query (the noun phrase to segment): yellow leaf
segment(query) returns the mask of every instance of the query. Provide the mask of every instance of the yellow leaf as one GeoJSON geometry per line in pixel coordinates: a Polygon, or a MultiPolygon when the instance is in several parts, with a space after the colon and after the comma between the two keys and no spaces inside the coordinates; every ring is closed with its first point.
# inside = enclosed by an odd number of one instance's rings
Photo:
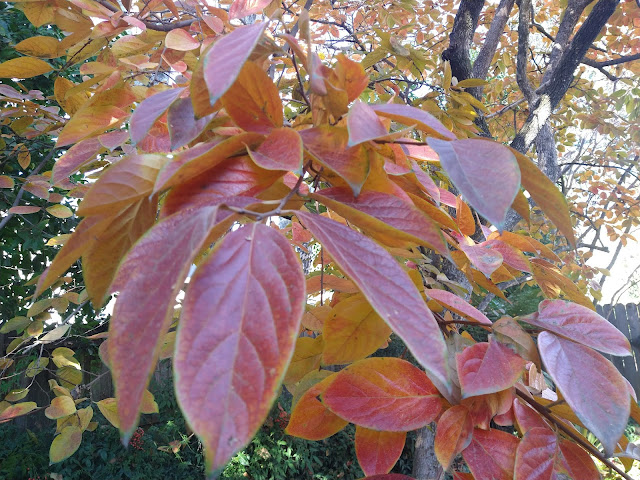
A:
{"type": "Polygon", "coordinates": [[[82,383],[82,372],[76,368],[72,366],[65,366],[57,369],[57,376],[59,377],[61,385],[67,388],[75,388],[78,384],[82,383]]]}
{"type": "Polygon", "coordinates": [[[75,114],[84,104],[89,98],[87,92],[82,92],[73,94],[69,91],[76,85],[68,79],[61,77],[57,77],[54,84],[54,94],[57,102],[65,111],[71,115],[75,114]],[[68,91],[70,94],[66,95],[68,91]]]}
{"type": "Polygon", "coordinates": [[[17,332],[21,331],[31,322],[28,318],[24,316],[18,316],[12,318],[4,323],[0,329],[0,334],[7,333],[14,330],[17,332]]]}
{"type": "Polygon", "coordinates": [[[49,357],[43,357],[32,361],[27,367],[25,373],[26,377],[35,377],[39,373],[43,371],[47,366],[49,362],[49,357]]]}
{"type": "Polygon", "coordinates": [[[458,82],[456,86],[460,88],[467,88],[478,87],[483,86],[488,84],[489,83],[485,80],[480,79],[476,78],[469,78],[458,82]]]}
{"type": "Polygon", "coordinates": [[[56,204],[46,208],[47,212],[53,216],[57,218],[68,218],[73,216],[73,211],[69,207],[60,204],[56,204]]]}
{"type": "Polygon", "coordinates": [[[55,37],[47,36],[32,36],[18,43],[14,48],[19,52],[23,54],[35,57],[50,58],[55,58],[59,56],[58,50],[59,42],[55,37]]]}
{"type": "Polygon", "coordinates": [[[49,455],[51,463],[57,463],[73,455],[81,444],[82,438],[82,430],[76,426],[69,426],[64,428],[60,434],[56,437],[54,439],[51,445],[49,455]]]}
{"type": "Polygon", "coordinates": [[[45,245],[49,246],[53,246],[64,245],[64,244],[71,236],[71,234],[62,234],[51,238],[47,241],[45,245]]]}
{"type": "Polygon", "coordinates": [[[31,162],[31,157],[30,153],[27,148],[23,145],[20,145],[17,156],[18,162],[22,169],[27,169],[31,162]]]}
{"type": "Polygon", "coordinates": [[[23,79],[38,76],[51,71],[53,67],[42,60],[29,57],[21,57],[6,61],[0,64],[0,78],[16,78],[23,79]]]}
{"type": "Polygon", "coordinates": [[[155,402],[153,394],[147,390],[144,390],[142,402],[140,408],[140,412],[144,414],[149,414],[158,413],[159,409],[157,403],[155,402]]]}
{"type": "Polygon", "coordinates": [[[49,308],[51,304],[52,298],[46,298],[48,299],[43,299],[36,302],[28,309],[27,316],[29,317],[33,317],[41,313],[49,308]]]}
{"type": "Polygon", "coordinates": [[[91,406],[76,411],[80,421],[80,427],[83,431],[87,429],[90,425],[93,414],[93,410],[91,406]]]}
{"type": "Polygon", "coordinates": [[[58,340],[64,336],[69,329],[70,325],[62,325],[57,327],[50,331],[42,337],[37,340],[41,343],[49,343],[58,340]]]}
{"type": "Polygon", "coordinates": [[[117,404],[115,398],[107,398],[97,402],[98,408],[103,415],[114,427],[119,428],[120,421],[117,409],[117,404]]]}
{"type": "Polygon", "coordinates": [[[53,23],[55,19],[55,14],[53,2],[47,1],[28,1],[23,3],[18,3],[17,5],[23,12],[27,18],[35,27],[39,27],[43,25],[53,23]]]}
{"type": "Polygon", "coordinates": [[[74,404],[73,398],[66,396],[58,396],[52,400],[51,405],[45,409],[45,416],[50,419],[56,419],[68,416],[76,412],[75,402],[74,404]]]}
{"type": "Polygon", "coordinates": [[[186,30],[180,29],[174,29],[169,32],[166,37],[165,42],[166,47],[170,49],[181,51],[189,51],[199,47],[200,46],[200,42],[192,37],[186,30]]]}
{"type": "Polygon", "coordinates": [[[59,368],[66,366],[71,366],[76,368],[80,368],[79,362],[74,358],[75,352],[67,347],[58,347],[52,352],[51,357],[55,365],[59,368]]]}
{"type": "Polygon", "coordinates": [[[22,388],[24,389],[19,389],[13,390],[8,394],[6,395],[5,400],[9,402],[16,402],[24,398],[28,394],[29,390],[29,388],[22,388]]]}
{"type": "Polygon", "coordinates": [[[443,87],[445,90],[449,90],[451,86],[452,78],[452,73],[450,63],[449,61],[445,61],[444,64],[444,74],[443,87]]]}

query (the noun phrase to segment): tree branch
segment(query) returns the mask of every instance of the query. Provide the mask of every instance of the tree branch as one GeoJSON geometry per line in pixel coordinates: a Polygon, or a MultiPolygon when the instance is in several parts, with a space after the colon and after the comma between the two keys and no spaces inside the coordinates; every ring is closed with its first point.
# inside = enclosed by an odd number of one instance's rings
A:
{"type": "Polygon", "coordinates": [[[535,101],[535,94],[534,89],[527,76],[527,62],[529,47],[529,28],[532,16],[532,4],[531,0],[520,0],[519,7],[518,39],[516,76],[517,84],[530,105],[535,101]]]}

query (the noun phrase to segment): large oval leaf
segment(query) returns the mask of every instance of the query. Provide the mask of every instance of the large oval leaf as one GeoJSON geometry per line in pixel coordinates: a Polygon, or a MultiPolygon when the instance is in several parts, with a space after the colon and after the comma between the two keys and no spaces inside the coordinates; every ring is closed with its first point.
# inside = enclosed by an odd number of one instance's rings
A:
{"type": "Polygon", "coordinates": [[[134,143],[139,143],[144,139],[155,122],[168,110],[172,103],[176,101],[180,95],[184,90],[184,88],[172,88],[153,95],[147,98],[140,103],[134,111],[130,120],[130,132],[131,138],[134,143]]]}
{"type": "Polygon", "coordinates": [[[507,213],[515,198],[520,188],[520,171],[514,154],[506,147],[498,143],[477,139],[470,139],[447,141],[432,138],[428,138],[428,143],[439,155],[441,164],[455,186],[471,205],[481,214],[500,229],[506,218],[507,213]]]}
{"type": "Polygon", "coordinates": [[[257,44],[267,24],[263,22],[237,28],[233,31],[219,39],[204,55],[202,59],[203,76],[209,91],[210,102],[212,106],[231,86],[240,72],[244,64],[257,44]]]}
{"type": "Polygon", "coordinates": [[[386,117],[409,126],[414,125],[419,129],[430,135],[440,138],[455,139],[455,135],[450,131],[438,120],[434,116],[427,112],[418,108],[402,104],[385,104],[381,105],[372,105],[371,107],[378,115],[386,117]]]}
{"type": "Polygon", "coordinates": [[[549,332],[541,332],[538,337],[538,345],[544,365],[569,405],[583,423],[600,441],[609,455],[613,452],[617,441],[622,435],[627,424],[630,411],[630,398],[625,380],[612,363],[590,348],[557,336],[549,332]]]}
{"type": "Polygon", "coordinates": [[[359,361],[340,371],[322,397],[323,403],[335,414],[357,425],[376,430],[401,432],[417,429],[433,421],[439,413],[442,407],[441,398],[434,386],[425,373],[404,359],[375,357],[359,361]]]}
{"type": "Polygon", "coordinates": [[[74,145],[63,154],[54,164],[52,175],[52,185],[58,185],[64,181],[84,165],[96,160],[98,152],[104,148],[98,139],[94,137],[86,139],[74,145]]]}
{"type": "Polygon", "coordinates": [[[51,463],[57,463],[69,457],[75,453],[81,444],[82,438],[82,428],[72,425],[64,428],[60,434],[56,437],[54,439],[50,447],[49,457],[51,463]]]}
{"type": "Polygon", "coordinates": [[[492,325],[492,323],[484,314],[461,298],[454,294],[444,290],[432,289],[426,289],[425,292],[427,296],[434,299],[438,303],[469,320],[488,325],[492,325]]]}
{"type": "Polygon", "coordinates": [[[405,444],[406,436],[406,432],[388,432],[371,430],[360,426],[356,426],[355,441],[355,447],[357,459],[364,473],[368,475],[384,474],[389,472],[396,463],[402,453],[405,444]]]}
{"type": "Polygon", "coordinates": [[[403,340],[418,361],[422,364],[431,380],[445,397],[450,396],[451,386],[446,361],[446,345],[438,325],[409,276],[386,250],[361,234],[339,223],[318,215],[300,211],[295,213],[301,221],[323,245],[344,273],[348,275],[356,284],[376,311],[403,340]]]}
{"type": "Polygon", "coordinates": [[[508,347],[493,339],[488,343],[484,342],[475,344],[465,349],[455,357],[462,390],[464,398],[468,397],[492,393],[505,390],[514,385],[523,372],[526,362],[523,358],[516,354],[508,347]]]}
{"type": "Polygon", "coordinates": [[[228,235],[199,267],[191,280],[185,298],[181,320],[179,324],[174,362],[176,391],[182,409],[189,424],[202,440],[205,446],[208,471],[216,471],[253,437],[268,413],[293,352],[306,299],[304,278],[299,259],[284,236],[263,224],[252,224],[239,229],[228,235]]]}
{"type": "Polygon", "coordinates": [[[217,207],[209,207],[198,210],[182,211],[158,223],[134,245],[118,270],[113,288],[120,291],[109,326],[108,353],[117,396],[122,431],[129,436],[135,428],[145,389],[162,345],[162,340],[173,318],[173,307],[176,296],[182,288],[193,260],[205,243],[211,231],[219,220],[217,207]],[[158,268],[140,275],[142,266],[147,266],[150,258],[158,268]]]}
{"type": "Polygon", "coordinates": [[[371,107],[367,104],[357,100],[350,109],[347,118],[347,125],[349,136],[348,146],[353,146],[371,140],[388,135],[387,129],[371,107]]]}
{"type": "Polygon", "coordinates": [[[271,131],[264,141],[257,150],[253,152],[249,150],[249,154],[255,163],[264,169],[275,170],[293,171],[299,173],[302,171],[303,149],[302,140],[299,134],[294,130],[290,128],[279,128],[271,131]]]}
{"type": "Polygon", "coordinates": [[[522,318],[528,323],[537,326],[574,341],[609,354],[623,356],[631,355],[629,340],[618,329],[597,313],[590,309],[577,304],[561,300],[550,300],[546,299],[539,304],[538,313],[522,318]]]}
{"type": "Polygon", "coordinates": [[[550,428],[533,428],[525,433],[517,448],[515,465],[514,480],[557,480],[556,468],[555,468],[559,451],[558,448],[558,440],[556,435],[550,428]]]}
{"type": "Polygon", "coordinates": [[[472,473],[475,479],[513,480],[516,450],[519,442],[518,438],[508,433],[494,429],[484,430],[476,428],[474,431],[471,443],[462,453],[463,457],[472,473]]]}

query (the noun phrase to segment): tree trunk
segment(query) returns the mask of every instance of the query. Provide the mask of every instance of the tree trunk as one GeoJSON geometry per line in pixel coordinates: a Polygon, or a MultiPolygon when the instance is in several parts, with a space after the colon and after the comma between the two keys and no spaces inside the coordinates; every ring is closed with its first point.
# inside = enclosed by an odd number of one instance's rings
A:
{"type": "Polygon", "coordinates": [[[435,437],[435,422],[421,428],[417,432],[414,450],[413,477],[417,480],[441,480],[444,473],[435,455],[434,443],[435,437]]]}

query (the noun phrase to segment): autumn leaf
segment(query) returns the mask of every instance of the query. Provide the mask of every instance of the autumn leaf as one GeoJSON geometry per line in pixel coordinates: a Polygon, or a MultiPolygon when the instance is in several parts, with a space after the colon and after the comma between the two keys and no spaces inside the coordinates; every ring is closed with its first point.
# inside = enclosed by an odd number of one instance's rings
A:
{"type": "Polygon", "coordinates": [[[472,440],[470,444],[462,453],[463,457],[476,480],[477,479],[512,480],[514,475],[515,459],[516,452],[519,442],[518,438],[508,433],[495,429],[483,430],[476,428],[473,432],[472,440]]]}
{"type": "Polygon", "coordinates": [[[66,396],[60,396],[55,398],[51,401],[51,405],[45,409],[45,416],[50,419],[56,419],[68,416],[76,412],[76,407],[73,398],[66,396]]]}
{"type": "Polygon", "coordinates": [[[332,412],[350,422],[370,429],[393,432],[404,432],[419,428],[433,421],[440,412],[442,405],[439,393],[424,372],[406,361],[396,358],[375,357],[361,360],[340,371],[321,397],[322,401],[332,412]]]}
{"type": "Polygon", "coordinates": [[[188,422],[204,443],[207,460],[207,470],[216,471],[253,437],[268,413],[292,355],[306,299],[304,279],[298,258],[283,235],[263,224],[252,224],[230,233],[198,268],[188,288],[179,325],[174,362],[177,395],[188,422]],[[203,363],[209,366],[205,374],[199,367],[203,363]],[[199,343],[199,348],[193,349],[194,342],[199,343]],[[203,402],[210,406],[202,410],[203,402]]]}
{"type": "Polygon", "coordinates": [[[69,426],[64,428],[60,434],[54,438],[50,448],[49,457],[51,463],[58,463],[74,454],[80,446],[82,439],[82,430],[76,426],[69,426]]]}
{"type": "Polygon", "coordinates": [[[51,65],[44,61],[36,58],[26,57],[21,57],[8,60],[0,64],[0,78],[16,78],[25,79],[41,75],[50,72],[53,68],[51,65]]]}
{"type": "Polygon", "coordinates": [[[138,105],[130,119],[130,127],[129,127],[131,138],[134,143],[138,143],[143,140],[155,122],[168,110],[172,103],[176,101],[185,88],[173,88],[155,94],[147,98],[138,105]]]}
{"type": "Polygon", "coordinates": [[[372,475],[388,473],[396,463],[402,453],[405,444],[406,432],[388,432],[371,430],[360,426],[356,426],[355,441],[355,447],[357,459],[365,475],[372,475]]]}
{"type": "Polygon", "coordinates": [[[470,413],[467,407],[463,405],[455,405],[444,412],[437,423],[437,427],[434,445],[435,453],[438,460],[446,471],[457,454],[467,448],[471,441],[473,432],[473,425],[470,413]]]}

